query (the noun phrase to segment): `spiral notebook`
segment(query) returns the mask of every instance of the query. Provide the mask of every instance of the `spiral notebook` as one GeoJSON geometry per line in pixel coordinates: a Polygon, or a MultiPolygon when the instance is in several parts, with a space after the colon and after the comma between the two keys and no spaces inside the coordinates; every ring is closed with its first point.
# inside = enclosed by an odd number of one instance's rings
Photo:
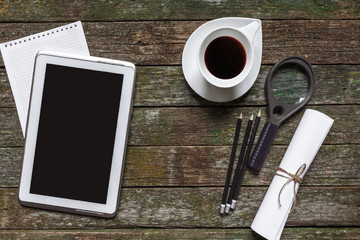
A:
{"type": "Polygon", "coordinates": [[[32,35],[12,41],[1,44],[0,47],[5,66],[17,109],[23,134],[25,135],[27,117],[30,95],[35,57],[38,52],[42,50],[50,50],[60,52],[65,52],[82,55],[90,55],[81,22],[79,21],[70,24],[32,35]]]}

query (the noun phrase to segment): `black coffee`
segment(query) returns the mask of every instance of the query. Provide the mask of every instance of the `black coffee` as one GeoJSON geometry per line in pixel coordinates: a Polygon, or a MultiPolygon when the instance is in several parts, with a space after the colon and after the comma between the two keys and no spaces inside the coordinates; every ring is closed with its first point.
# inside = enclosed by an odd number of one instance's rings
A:
{"type": "Polygon", "coordinates": [[[236,39],[232,37],[228,36],[223,36],[215,39],[210,43],[206,49],[205,54],[205,62],[206,66],[210,73],[219,78],[224,79],[230,79],[240,74],[244,67],[246,62],[246,54],[244,46],[236,39]]]}

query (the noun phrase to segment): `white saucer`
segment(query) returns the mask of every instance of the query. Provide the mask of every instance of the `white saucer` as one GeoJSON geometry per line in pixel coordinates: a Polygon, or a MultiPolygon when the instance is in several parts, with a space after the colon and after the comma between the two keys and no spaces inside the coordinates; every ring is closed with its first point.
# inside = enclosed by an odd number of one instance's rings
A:
{"type": "Polygon", "coordinates": [[[252,86],[257,78],[261,66],[262,50],[262,28],[260,23],[260,28],[256,33],[253,43],[254,47],[254,61],[253,66],[247,78],[237,85],[231,88],[219,88],[212,85],[205,80],[199,70],[196,56],[201,43],[206,35],[214,29],[225,26],[228,26],[236,28],[240,28],[249,24],[254,21],[258,21],[261,23],[258,19],[245,18],[231,17],[226,18],[221,18],[207,22],[195,30],[189,38],[185,45],[182,57],[182,69],[186,80],[190,86],[198,95],[210,101],[217,102],[226,102],[234,100],[245,94],[252,86]]]}

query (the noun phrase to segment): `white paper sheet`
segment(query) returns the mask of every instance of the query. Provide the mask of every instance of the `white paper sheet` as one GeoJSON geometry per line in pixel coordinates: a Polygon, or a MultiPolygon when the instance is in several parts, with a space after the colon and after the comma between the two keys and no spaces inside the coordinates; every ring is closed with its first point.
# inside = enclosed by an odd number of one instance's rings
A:
{"type": "Polygon", "coordinates": [[[38,52],[42,50],[50,50],[60,52],[64,52],[89,56],[89,52],[82,26],[80,21],[73,23],[22,38],[1,44],[0,47],[8,77],[16,105],[23,134],[25,135],[28,107],[29,106],[30,94],[35,57],[38,52]]]}
{"type": "MultiPolygon", "coordinates": [[[[294,135],[279,167],[294,175],[302,164],[306,163],[306,168],[301,177],[305,175],[329,131],[333,123],[333,120],[324,114],[315,110],[307,109],[304,114],[294,135]]],[[[281,201],[282,207],[279,206],[278,199],[279,192],[288,179],[275,175],[255,217],[251,226],[252,229],[260,235],[270,240],[279,240],[286,222],[294,200],[294,180],[285,186],[281,194],[281,201]]],[[[277,171],[281,175],[288,176],[285,173],[277,171]]],[[[296,184],[296,192],[297,190],[300,184],[296,184]]]]}

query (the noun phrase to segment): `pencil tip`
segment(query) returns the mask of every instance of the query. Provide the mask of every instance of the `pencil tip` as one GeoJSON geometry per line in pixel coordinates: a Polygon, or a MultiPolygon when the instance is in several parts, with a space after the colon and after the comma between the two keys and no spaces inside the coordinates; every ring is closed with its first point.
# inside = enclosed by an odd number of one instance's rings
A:
{"type": "Polygon", "coordinates": [[[253,120],[253,113],[250,118],[250,120],[253,120]]]}
{"type": "Polygon", "coordinates": [[[242,111],[239,116],[239,119],[242,119],[242,111]]]}
{"type": "Polygon", "coordinates": [[[256,116],[261,117],[261,110],[260,108],[258,115],[256,116]]]}

